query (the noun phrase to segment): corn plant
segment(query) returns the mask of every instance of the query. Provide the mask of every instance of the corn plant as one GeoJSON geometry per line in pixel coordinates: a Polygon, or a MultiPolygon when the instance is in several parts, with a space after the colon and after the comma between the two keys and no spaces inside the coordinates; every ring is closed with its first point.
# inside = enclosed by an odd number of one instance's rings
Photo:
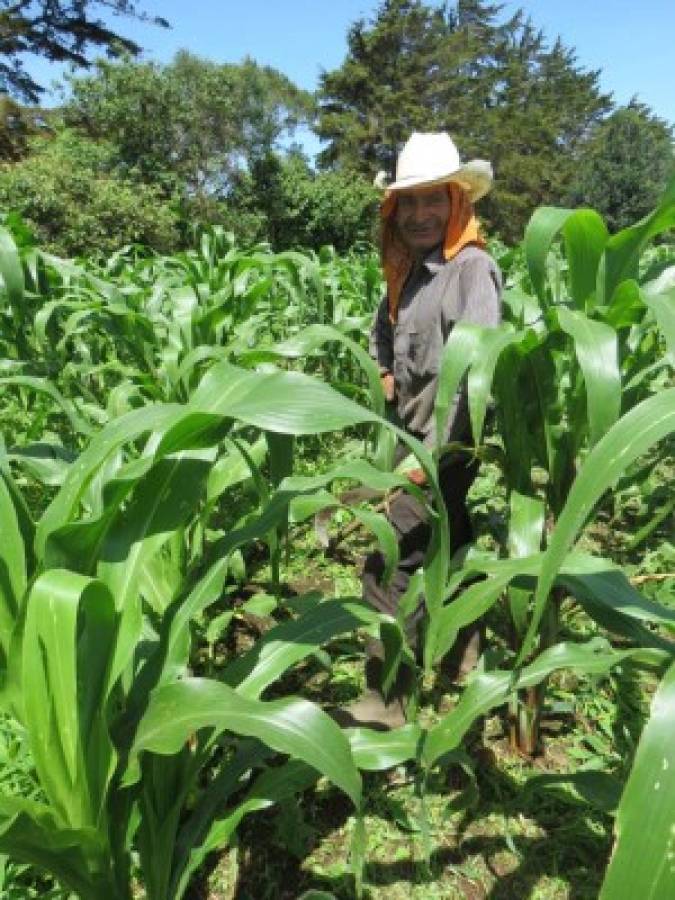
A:
{"type": "MultiPolygon", "coordinates": [[[[565,508],[582,458],[599,443],[630,405],[649,395],[655,370],[673,365],[673,300],[669,287],[637,282],[639,253],[653,236],[671,227],[675,218],[675,184],[673,180],[654,213],[636,225],[609,238],[602,219],[591,210],[540,209],[534,214],[525,236],[525,251],[534,297],[518,286],[506,294],[509,321],[494,331],[460,324],[450,335],[442,364],[436,409],[438,434],[442,436],[448,403],[467,372],[471,421],[475,441],[480,444],[490,386],[494,391],[501,460],[510,501],[509,556],[525,558],[539,551],[565,508]],[[662,340],[666,348],[661,362],[630,351],[631,338],[648,330],[651,342],[662,340]],[[567,278],[563,281],[558,264],[553,265],[551,282],[546,275],[552,240],[562,230],[566,250],[567,278]]],[[[538,644],[541,649],[554,642],[557,631],[557,604],[540,597],[531,609],[531,593],[515,585],[508,592],[519,666],[538,644]]],[[[531,753],[536,747],[541,691],[534,691],[514,709],[514,738],[520,748],[531,753]]]]}
{"type": "MultiPolygon", "coordinates": [[[[647,240],[673,225],[673,184],[652,216],[612,238],[593,211],[540,210],[533,218],[523,246],[529,272],[521,274],[514,254],[505,326],[488,331],[458,324],[450,337],[439,380],[437,434],[461,378],[467,377],[474,438],[480,447],[491,383],[496,402],[497,438],[489,452],[501,462],[510,494],[510,535],[501,559],[470,553],[464,563],[449,563],[447,527],[432,459],[423,446],[385,422],[378,374],[358,342],[381,282],[372,256],[345,263],[332,255],[274,254],[264,246],[243,253],[218,229],[200,234],[193,250],[167,259],[127,248],[101,268],[55,259],[0,232],[0,331],[4,409],[29,426],[0,448],[0,636],[3,706],[27,729],[42,796],[0,796],[0,851],[50,872],[81,896],[130,897],[132,853],[149,898],[180,898],[206,854],[230,841],[243,817],[303,790],[323,774],[352,800],[356,814],[353,869],[358,874],[364,854],[361,771],[413,764],[421,803],[431,770],[452,760],[472,724],[489,710],[511,703],[520,742],[531,750],[545,680],[560,667],[599,674],[626,663],[666,673],[619,807],[617,849],[607,876],[606,897],[669,894],[670,874],[645,862],[626,875],[631,846],[640,828],[640,794],[667,799],[673,761],[667,745],[675,615],[637,592],[617,566],[574,549],[579,530],[628,466],[673,433],[673,286],[664,265],[639,264],[647,240]],[[348,480],[381,492],[404,489],[425,497],[401,475],[390,471],[393,440],[406,442],[429,476],[432,537],[423,569],[413,578],[397,621],[381,616],[355,598],[306,602],[296,618],[280,607],[280,622],[240,657],[228,660],[216,680],[192,675],[193,623],[222,600],[233,556],[253,540],[268,544],[276,586],[281,578],[281,543],[295,524],[320,508],[340,505],[331,484],[348,480]],[[263,699],[276,679],[337,636],[357,629],[380,635],[386,649],[384,687],[392,685],[399,665],[417,665],[405,637],[404,618],[425,595],[424,667],[427,673],[450,650],[461,630],[507,593],[516,638],[512,657],[486,660],[450,713],[425,726],[410,705],[408,725],[388,734],[340,729],[319,708],[298,698],[263,699]],[[345,457],[311,478],[293,475],[294,438],[341,428],[363,429],[377,438],[370,460],[345,457]],[[580,644],[557,642],[556,596],[569,593],[603,628],[631,642],[620,650],[602,637],[580,644]],[[52,502],[34,523],[15,471],[48,488],[52,502]],[[252,484],[256,503],[222,520],[233,486],[252,484]],[[338,387],[339,393],[316,379],[273,368],[298,365],[338,387]],[[65,445],[41,434],[56,421],[65,445]],[[556,254],[554,240],[561,231],[566,255],[556,254]]],[[[392,528],[369,510],[353,511],[381,543],[389,573],[397,560],[392,528]]],[[[650,826],[666,859],[669,851],[669,805],[652,803],[650,826]]]]}
{"type": "MultiPolygon", "coordinates": [[[[381,617],[359,601],[329,603],[270,634],[269,640],[226,668],[218,682],[188,677],[191,620],[220,597],[230,555],[248,541],[263,537],[284,520],[290,501],[325,488],[334,478],[353,478],[384,488],[405,486],[405,479],[379,471],[365,462],[344,463],[320,478],[282,480],[261,512],[187,564],[190,555],[178,552],[204,500],[220,443],[236,422],[279,434],[303,434],[379,420],[377,416],[306,376],[280,373],[260,374],[219,363],[208,371],[187,405],[155,404],[124,414],[99,431],[68,470],[58,491],[39,521],[34,524],[6,463],[0,488],[3,528],[0,637],[5,663],[4,705],[26,728],[45,801],[3,797],[0,847],[14,857],[49,871],[81,896],[130,897],[130,847],[137,847],[148,897],[180,897],[206,852],[228,840],[242,817],[312,783],[318,772],[327,776],[361,808],[359,752],[373,768],[378,747],[363,736],[355,756],[345,735],[321,710],[302,700],[260,701],[260,693],[287,669],[336,635],[360,627],[377,627],[381,617]],[[186,819],[185,806],[206,766],[212,771],[212,783],[186,819]],[[274,750],[292,757],[287,766],[267,771],[265,761],[274,750]]],[[[430,596],[444,582],[443,554],[430,568],[430,596]]],[[[431,458],[412,441],[434,481],[431,458]]]]}

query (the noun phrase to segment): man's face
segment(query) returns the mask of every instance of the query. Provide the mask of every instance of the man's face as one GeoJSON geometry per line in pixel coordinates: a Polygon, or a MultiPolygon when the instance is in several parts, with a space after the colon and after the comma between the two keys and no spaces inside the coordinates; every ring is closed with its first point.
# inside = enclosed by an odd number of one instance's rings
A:
{"type": "Polygon", "coordinates": [[[443,241],[450,213],[450,200],[446,186],[421,188],[402,191],[398,197],[395,219],[401,238],[412,253],[416,255],[424,255],[443,241]]]}

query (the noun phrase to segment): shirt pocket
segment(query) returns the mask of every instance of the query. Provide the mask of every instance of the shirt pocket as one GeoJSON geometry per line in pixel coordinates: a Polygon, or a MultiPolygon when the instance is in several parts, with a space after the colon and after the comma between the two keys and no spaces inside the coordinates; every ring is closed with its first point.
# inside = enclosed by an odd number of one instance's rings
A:
{"type": "Polygon", "coordinates": [[[409,336],[408,357],[408,367],[410,374],[416,378],[428,379],[438,374],[443,347],[443,336],[440,324],[427,328],[410,332],[409,336]]]}

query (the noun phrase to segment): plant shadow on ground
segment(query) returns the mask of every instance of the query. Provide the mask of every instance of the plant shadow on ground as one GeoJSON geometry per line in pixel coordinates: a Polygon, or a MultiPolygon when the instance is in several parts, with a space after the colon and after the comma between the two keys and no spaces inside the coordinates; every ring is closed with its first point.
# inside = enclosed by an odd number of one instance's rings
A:
{"type": "MultiPolygon", "coordinates": [[[[467,750],[476,767],[477,800],[469,810],[447,812],[450,801],[468,788],[459,769],[435,773],[426,799],[434,847],[427,864],[417,824],[418,815],[411,767],[365,777],[367,845],[363,896],[372,900],[429,900],[433,898],[581,900],[597,896],[612,843],[612,817],[584,802],[568,785],[523,787],[527,777],[572,772],[594,760],[623,778],[628,770],[645,717],[651,687],[627,665],[604,682],[579,680],[574,673],[558,673],[551,681],[549,715],[544,724],[545,753],[534,761],[518,756],[508,749],[503,721],[498,735],[486,727],[472,731],[467,750]]],[[[355,896],[348,858],[355,813],[348,800],[322,781],[316,792],[309,792],[288,807],[247,818],[239,830],[236,848],[214,856],[193,883],[187,900],[294,900],[310,889],[328,892],[341,900],[355,896]]],[[[345,636],[325,647],[335,662],[332,674],[316,656],[298,664],[264,694],[267,699],[296,692],[321,705],[349,702],[362,688],[363,639],[345,636]]],[[[355,536],[332,558],[308,545],[287,571],[286,601],[317,590],[325,596],[357,596],[359,563],[369,543],[355,536]]],[[[584,642],[598,630],[577,607],[563,617],[560,638],[584,642]]],[[[424,716],[435,717],[449,687],[440,676],[426,687],[424,716]]],[[[499,603],[486,617],[493,643],[504,646],[507,622],[499,603]]],[[[259,589],[269,589],[266,570],[255,573],[259,589]]]]}
{"type": "MultiPolygon", "coordinates": [[[[559,771],[564,751],[558,744],[559,734],[547,740],[547,753],[535,761],[525,760],[509,751],[504,738],[487,737],[475,730],[467,751],[474,762],[478,793],[469,809],[449,811],[449,803],[466,794],[470,782],[458,767],[433,773],[427,796],[427,811],[432,837],[432,851],[427,864],[419,828],[419,802],[415,797],[411,767],[365,777],[367,847],[363,896],[369,900],[402,900],[410,898],[467,898],[471,900],[520,900],[527,897],[586,900],[597,896],[611,845],[611,818],[583,802],[565,787],[524,789],[525,776],[559,771]]],[[[353,824],[354,811],[347,799],[321,781],[318,791],[301,797],[288,817],[288,809],[247,819],[240,830],[234,871],[230,852],[215,858],[188,896],[192,900],[294,900],[310,889],[325,891],[342,900],[354,897],[354,883],[347,863],[353,824]]]]}

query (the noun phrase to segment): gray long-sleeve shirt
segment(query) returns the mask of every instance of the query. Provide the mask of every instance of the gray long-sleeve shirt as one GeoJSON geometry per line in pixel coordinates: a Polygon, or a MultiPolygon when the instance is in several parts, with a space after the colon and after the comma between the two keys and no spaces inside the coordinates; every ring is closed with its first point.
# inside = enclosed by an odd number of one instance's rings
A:
{"type": "MultiPolygon", "coordinates": [[[[433,412],[440,362],[444,345],[455,323],[461,321],[490,326],[497,325],[501,318],[501,274],[494,260],[483,249],[467,245],[453,260],[445,261],[441,247],[431,252],[410,274],[401,293],[396,324],[389,321],[387,296],[383,298],[376,313],[370,336],[370,354],[378,363],[381,372],[393,372],[395,383],[397,412],[406,429],[424,441],[430,448],[435,442],[435,424],[433,412]]],[[[466,389],[465,383],[455,399],[450,413],[445,441],[468,441],[470,433],[466,389]]]]}

